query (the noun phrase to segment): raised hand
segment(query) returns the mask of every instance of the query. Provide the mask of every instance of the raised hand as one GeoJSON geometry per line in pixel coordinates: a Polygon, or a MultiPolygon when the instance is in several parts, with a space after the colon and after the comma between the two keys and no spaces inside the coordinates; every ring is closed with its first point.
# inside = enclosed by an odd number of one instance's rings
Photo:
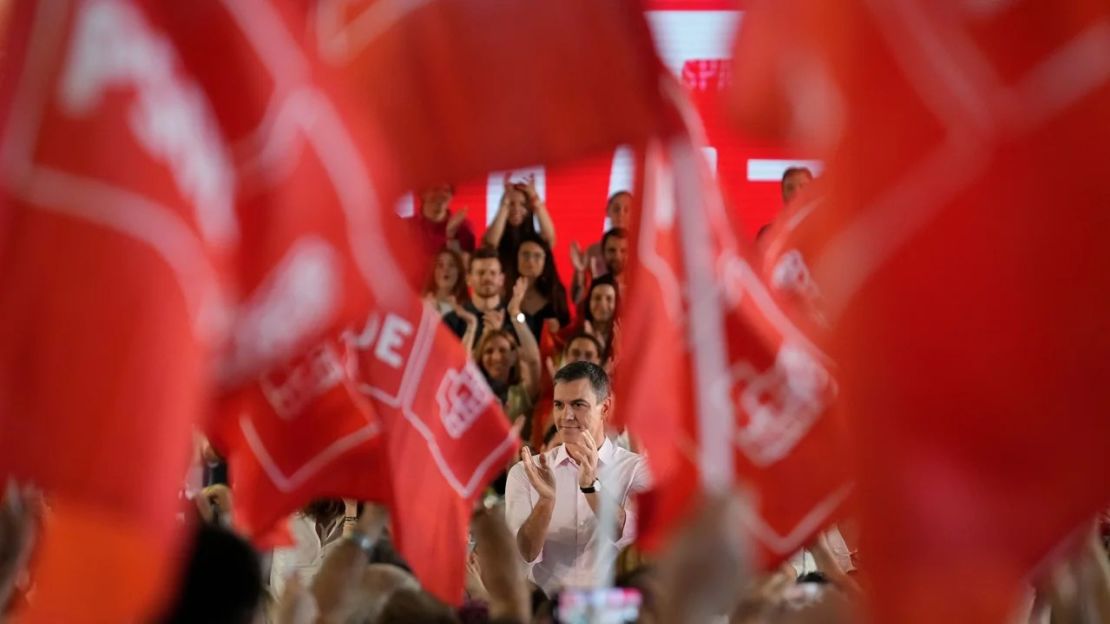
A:
{"type": "Polygon", "coordinates": [[[583,431],[579,442],[565,442],[566,451],[578,465],[578,477],[579,487],[587,487],[591,485],[597,480],[598,472],[598,445],[591,434],[587,431],[583,431]]]}
{"type": "Polygon", "coordinates": [[[530,483],[537,492],[541,499],[554,500],[556,491],[555,478],[553,471],[549,464],[545,455],[540,454],[538,463],[527,447],[522,447],[520,452],[521,460],[530,483]]]}
{"type": "Polygon", "coordinates": [[[505,311],[500,309],[486,311],[483,315],[484,331],[492,331],[501,329],[503,327],[505,319],[505,311]]]}
{"type": "Polygon", "coordinates": [[[506,524],[504,510],[500,507],[491,509],[480,509],[472,520],[471,529],[478,546],[476,552],[478,562],[477,569],[483,589],[488,589],[487,594],[491,618],[512,620],[518,622],[527,622],[531,620],[531,608],[530,597],[523,571],[519,565],[519,556],[514,537],[506,524]]]}
{"type": "Polygon", "coordinates": [[[572,265],[575,271],[580,273],[585,272],[587,265],[587,256],[577,241],[572,241],[570,245],[570,257],[572,265]]]}
{"type": "Polygon", "coordinates": [[[463,206],[461,209],[456,211],[448,220],[446,226],[446,235],[448,239],[453,239],[462,223],[465,221],[468,210],[468,206],[463,206]]]}
{"type": "Polygon", "coordinates": [[[36,510],[33,501],[38,495],[28,489],[19,487],[13,482],[9,480],[0,503],[0,620],[3,620],[2,613],[10,598],[15,591],[18,579],[26,567],[30,558],[36,530],[35,517],[36,510]]]}
{"type": "Polygon", "coordinates": [[[530,200],[534,203],[538,201],[539,197],[537,189],[535,185],[535,174],[530,174],[524,178],[523,184],[524,190],[530,200]]]}
{"type": "Polygon", "coordinates": [[[549,318],[545,321],[545,325],[549,333],[554,336],[561,330],[561,326],[557,318],[549,318]]]}
{"type": "Polygon", "coordinates": [[[523,300],[528,288],[528,282],[526,278],[522,277],[518,277],[513,287],[512,295],[507,307],[510,317],[515,320],[520,313],[523,300]]]}
{"type": "Polygon", "coordinates": [[[452,311],[468,325],[477,323],[477,316],[458,303],[456,299],[452,296],[449,300],[452,306],[452,311]]]}

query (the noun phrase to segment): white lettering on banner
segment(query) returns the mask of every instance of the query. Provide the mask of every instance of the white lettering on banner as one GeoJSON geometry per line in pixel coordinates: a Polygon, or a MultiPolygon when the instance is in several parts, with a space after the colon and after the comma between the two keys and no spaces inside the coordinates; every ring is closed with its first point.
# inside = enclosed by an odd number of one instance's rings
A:
{"type": "Polygon", "coordinates": [[[395,369],[400,369],[405,360],[395,349],[404,343],[405,339],[413,334],[414,328],[412,324],[403,318],[394,314],[388,314],[385,319],[374,353],[377,359],[395,369]]]}
{"type": "Polygon", "coordinates": [[[774,365],[762,372],[757,372],[749,362],[743,361],[733,367],[731,394],[739,406],[740,417],[736,437],[737,445],[754,464],[762,467],[775,463],[788,455],[827,407],[824,397],[831,387],[832,381],[827,371],[803,348],[785,342],[778,351],[774,365]]]}
{"type": "Polygon", "coordinates": [[[218,247],[229,247],[237,241],[238,229],[233,201],[234,179],[212,115],[201,89],[191,81],[182,78],[175,70],[177,60],[170,42],[148,29],[136,8],[124,2],[104,0],[86,3],[77,17],[74,43],[70,49],[60,89],[60,107],[72,116],[89,114],[110,87],[135,87],[137,99],[130,109],[129,121],[136,138],[145,149],[168,164],[180,190],[194,207],[199,228],[206,241],[218,247]]]}
{"type": "Polygon", "coordinates": [[[486,382],[476,367],[469,363],[462,370],[448,369],[442,379],[438,389],[436,399],[439,407],[440,417],[449,436],[455,439],[460,438],[492,404],[493,396],[486,382]]]}
{"type": "Polygon", "coordinates": [[[331,345],[324,345],[312,351],[305,360],[300,362],[289,371],[287,376],[279,381],[278,376],[271,374],[263,376],[260,382],[261,389],[268,402],[281,419],[290,420],[300,415],[310,403],[314,399],[340,384],[344,377],[343,365],[338,353],[331,345]]]}

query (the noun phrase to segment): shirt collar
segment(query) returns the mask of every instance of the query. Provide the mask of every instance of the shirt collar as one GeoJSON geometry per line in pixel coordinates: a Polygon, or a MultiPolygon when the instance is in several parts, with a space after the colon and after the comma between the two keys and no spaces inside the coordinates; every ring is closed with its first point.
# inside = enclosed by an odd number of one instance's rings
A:
{"type": "MultiPolygon", "coordinates": [[[[615,452],[616,447],[611,441],[608,436],[604,436],[604,440],[598,452],[599,464],[604,464],[610,462],[615,452]]],[[[561,465],[563,462],[573,460],[567,452],[564,444],[560,444],[555,450],[553,461],[553,465],[561,465]]]]}

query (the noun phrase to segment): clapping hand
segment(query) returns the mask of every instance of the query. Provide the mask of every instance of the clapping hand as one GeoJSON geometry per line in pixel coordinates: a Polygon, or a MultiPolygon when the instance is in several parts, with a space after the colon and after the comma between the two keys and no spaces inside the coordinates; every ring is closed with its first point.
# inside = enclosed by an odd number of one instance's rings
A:
{"type": "Polygon", "coordinates": [[[524,178],[523,189],[532,203],[538,202],[539,198],[538,192],[535,183],[535,174],[529,174],[524,178]]]}
{"type": "Polygon", "coordinates": [[[585,272],[587,265],[587,256],[577,241],[572,241],[570,245],[570,257],[572,265],[575,271],[581,273],[585,272]]]}
{"type": "Polygon", "coordinates": [[[465,220],[468,212],[468,206],[463,206],[462,208],[451,215],[446,224],[446,237],[449,239],[454,239],[459,228],[465,220]]]}
{"type": "Polygon", "coordinates": [[[598,445],[591,433],[583,430],[579,441],[565,441],[567,452],[578,465],[578,477],[579,487],[589,487],[597,480],[598,470],[598,445]]]}
{"type": "Polygon", "coordinates": [[[528,288],[528,283],[526,278],[519,276],[513,286],[512,295],[507,307],[509,313],[513,319],[517,318],[521,311],[521,307],[523,300],[528,288]]]}
{"type": "Polygon", "coordinates": [[[554,473],[545,455],[540,454],[538,463],[527,447],[522,447],[520,452],[521,460],[530,483],[537,492],[541,499],[554,500],[556,490],[554,473]]]}

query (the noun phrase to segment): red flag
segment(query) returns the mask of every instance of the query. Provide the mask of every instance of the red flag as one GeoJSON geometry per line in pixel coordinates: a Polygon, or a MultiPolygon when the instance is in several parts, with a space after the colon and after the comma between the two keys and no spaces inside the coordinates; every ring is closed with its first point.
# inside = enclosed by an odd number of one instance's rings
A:
{"type": "MultiPolygon", "coordinates": [[[[617,397],[631,432],[643,441],[657,485],[644,502],[644,537],[650,547],[679,520],[699,490],[718,492],[744,482],[753,490],[755,507],[745,528],[760,548],[762,565],[773,565],[797,550],[828,520],[849,491],[839,427],[826,411],[835,391],[824,358],[781,309],[747,260],[704,158],[689,135],[680,133],[648,144],[631,284],[622,319],[622,366],[636,372],[618,377],[617,397]]],[[[672,83],[673,97],[684,108],[680,87],[672,83]]]]}
{"type": "Polygon", "coordinates": [[[329,328],[365,313],[368,269],[390,270],[376,258],[373,185],[340,117],[318,90],[310,64],[279,39],[302,31],[265,3],[248,12],[241,4],[119,2],[21,3],[15,8],[6,45],[3,93],[3,213],[0,318],[0,473],[36,483],[51,495],[54,523],[44,534],[31,621],[125,621],[149,617],[166,585],[174,542],[175,494],[185,469],[191,434],[215,386],[230,387],[303,350],[329,328]]]}
{"type": "Polygon", "coordinates": [[[456,605],[462,599],[468,524],[475,500],[498,473],[504,469],[520,442],[480,372],[434,310],[413,296],[407,306],[376,308],[363,327],[345,336],[352,355],[352,373],[362,393],[370,399],[380,416],[385,436],[387,464],[392,491],[391,508],[393,528],[400,552],[426,589],[445,601],[456,605]]]}
{"type": "Polygon", "coordinates": [[[844,404],[858,430],[864,551],[874,589],[877,622],[1008,622],[1025,577],[1063,538],[1110,502],[1110,425],[1106,359],[1110,354],[1110,249],[1106,211],[1110,198],[1100,170],[1110,154],[1110,7],[1099,1],[1013,2],[976,7],[906,1],[829,3],[803,1],[766,3],[747,17],[739,38],[736,102],[738,112],[756,125],[815,137],[830,161],[831,200],[807,220],[808,241],[802,243],[832,327],[830,350],[840,365],[844,404]]]}
{"type": "Polygon", "coordinates": [[[521,3],[498,0],[428,1],[400,5],[379,0],[337,0],[317,3],[316,30],[322,57],[349,71],[354,84],[361,85],[358,94],[361,107],[380,121],[404,183],[416,188],[445,179],[464,180],[500,170],[543,162],[550,164],[611,150],[615,145],[643,140],[658,127],[663,105],[657,88],[660,65],[639,1],[544,0],[521,3]]]}
{"type": "Polygon", "coordinates": [[[343,345],[329,340],[289,365],[267,373],[257,382],[226,399],[209,435],[213,444],[228,459],[235,502],[237,528],[256,541],[264,537],[284,517],[319,497],[348,497],[388,504],[390,500],[388,470],[383,453],[381,423],[348,376],[343,345]]]}

